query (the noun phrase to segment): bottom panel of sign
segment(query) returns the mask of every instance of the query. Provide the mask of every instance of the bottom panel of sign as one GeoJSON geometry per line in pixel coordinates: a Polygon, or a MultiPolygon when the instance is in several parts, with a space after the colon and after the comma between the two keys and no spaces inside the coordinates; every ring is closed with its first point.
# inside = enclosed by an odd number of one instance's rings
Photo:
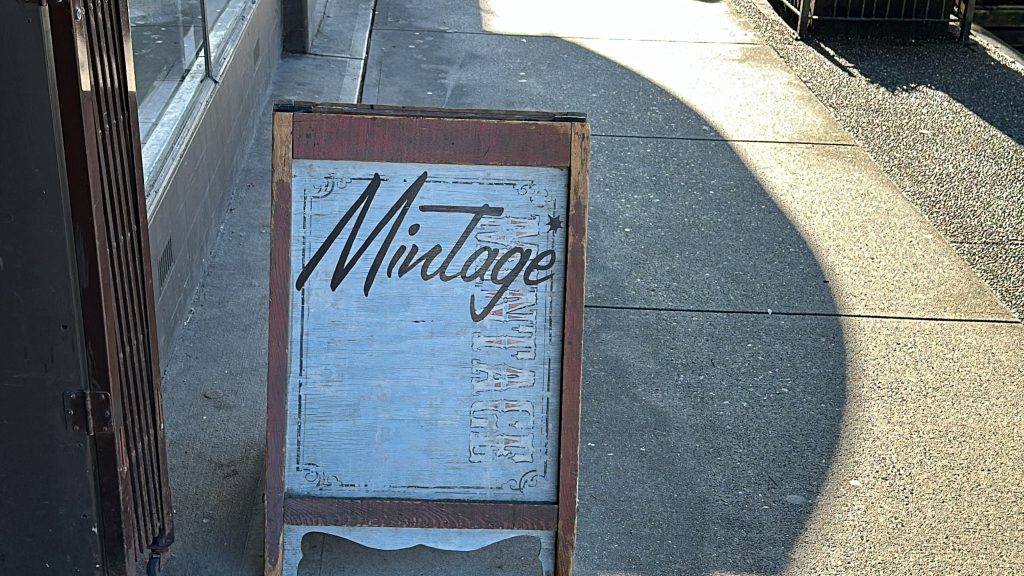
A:
{"type": "Polygon", "coordinates": [[[299,564],[302,558],[302,540],[309,533],[322,533],[346,539],[366,547],[381,550],[400,550],[420,545],[443,550],[458,551],[471,551],[480,549],[504,540],[520,536],[529,536],[537,538],[540,544],[539,554],[544,576],[554,576],[556,535],[554,531],[518,530],[462,529],[362,527],[302,526],[286,525],[284,529],[284,553],[283,576],[297,576],[299,564]]]}

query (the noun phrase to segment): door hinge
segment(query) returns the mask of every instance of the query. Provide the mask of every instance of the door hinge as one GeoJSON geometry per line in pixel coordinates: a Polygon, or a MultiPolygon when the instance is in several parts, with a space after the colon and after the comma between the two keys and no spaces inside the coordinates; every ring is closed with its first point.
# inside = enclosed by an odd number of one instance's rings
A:
{"type": "Polygon", "coordinates": [[[108,392],[76,390],[64,392],[64,411],[67,430],[93,436],[99,433],[108,433],[112,431],[113,425],[111,398],[108,392]]]}

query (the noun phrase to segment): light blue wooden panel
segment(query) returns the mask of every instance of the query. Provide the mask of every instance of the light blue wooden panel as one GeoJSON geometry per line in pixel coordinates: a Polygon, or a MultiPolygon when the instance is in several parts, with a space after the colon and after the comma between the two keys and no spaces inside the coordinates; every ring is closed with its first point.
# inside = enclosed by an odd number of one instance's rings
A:
{"type": "Polygon", "coordinates": [[[303,280],[301,290],[293,293],[290,326],[291,350],[288,407],[286,493],[309,496],[556,502],[564,284],[565,230],[568,178],[566,169],[295,160],[293,168],[292,278],[303,280]],[[350,268],[332,291],[332,276],[347,245],[350,268]],[[417,258],[440,246],[426,266],[404,267],[415,244],[417,258]],[[365,192],[377,188],[371,203],[365,192]],[[417,178],[426,178],[415,195],[417,178]],[[465,244],[451,254],[461,236],[465,244]],[[365,217],[354,232],[364,207],[365,217]]]}
{"type": "Polygon", "coordinates": [[[296,576],[301,557],[301,540],[308,533],[323,533],[347,539],[367,547],[384,550],[397,550],[422,545],[445,550],[460,551],[476,550],[503,540],[519,536],[530,536],[539,539],[539,554],[544,576],[552,576],[554,572],[556,535],[554,531],[471,530],[465,529],[424,529],[361,527],[328,527],[286,526],[284,531],[285,555],[283,565],[283,576],[296,576]]]}

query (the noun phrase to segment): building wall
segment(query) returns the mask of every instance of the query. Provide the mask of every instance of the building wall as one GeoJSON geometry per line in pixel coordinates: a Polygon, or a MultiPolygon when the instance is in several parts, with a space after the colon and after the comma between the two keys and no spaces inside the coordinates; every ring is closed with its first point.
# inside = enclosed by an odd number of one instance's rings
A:
{"type": "Polygon", "coordinates": [[[254,136],[258,118],[270,110],[265,108],[267,94],[282,51],[282,27],[281,0],[259,0],[247,22],[217,84],[207,82],[199,101],[195,120],[186,127],[180,144],[172,152],[175,156],[167,173],[158,179],[149,204],[150,233],[161,358],[167,359],[176,329],[186,320],[192,296],[204,272],[230,197],[233,181],[241,168],[248,147],[254,136]]]}
{"type": "Polygon", "coordinates": [[[324,15],[328,0],[281,0],[283,8],[284,36],[284,49],[290,52],[303,53],[309,50],[320,23],[324,15]]]}

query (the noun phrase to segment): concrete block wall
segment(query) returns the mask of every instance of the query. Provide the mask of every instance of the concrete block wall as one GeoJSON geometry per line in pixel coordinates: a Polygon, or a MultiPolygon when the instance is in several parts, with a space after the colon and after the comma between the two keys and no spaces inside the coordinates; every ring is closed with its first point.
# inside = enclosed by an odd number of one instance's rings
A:
{"type": "Polygon", "coordinates": [[[168,162],[170,173],[157,179],[157,189],[150,195],[149,220],[159,338],[162,359],[167,359],[176,330],[187,320],[190,302],[205,269],[231,194],[232,184],[242,165],[248,147],[254,137],[257,121],[261,114],[267,114],[266,97],[282,51],[281,0],[259,0],[246,22],[218,84],[200,94],[197,109],[199,120],[186,127],[184,144],[171,153],[177,155],[168,162]]]}

